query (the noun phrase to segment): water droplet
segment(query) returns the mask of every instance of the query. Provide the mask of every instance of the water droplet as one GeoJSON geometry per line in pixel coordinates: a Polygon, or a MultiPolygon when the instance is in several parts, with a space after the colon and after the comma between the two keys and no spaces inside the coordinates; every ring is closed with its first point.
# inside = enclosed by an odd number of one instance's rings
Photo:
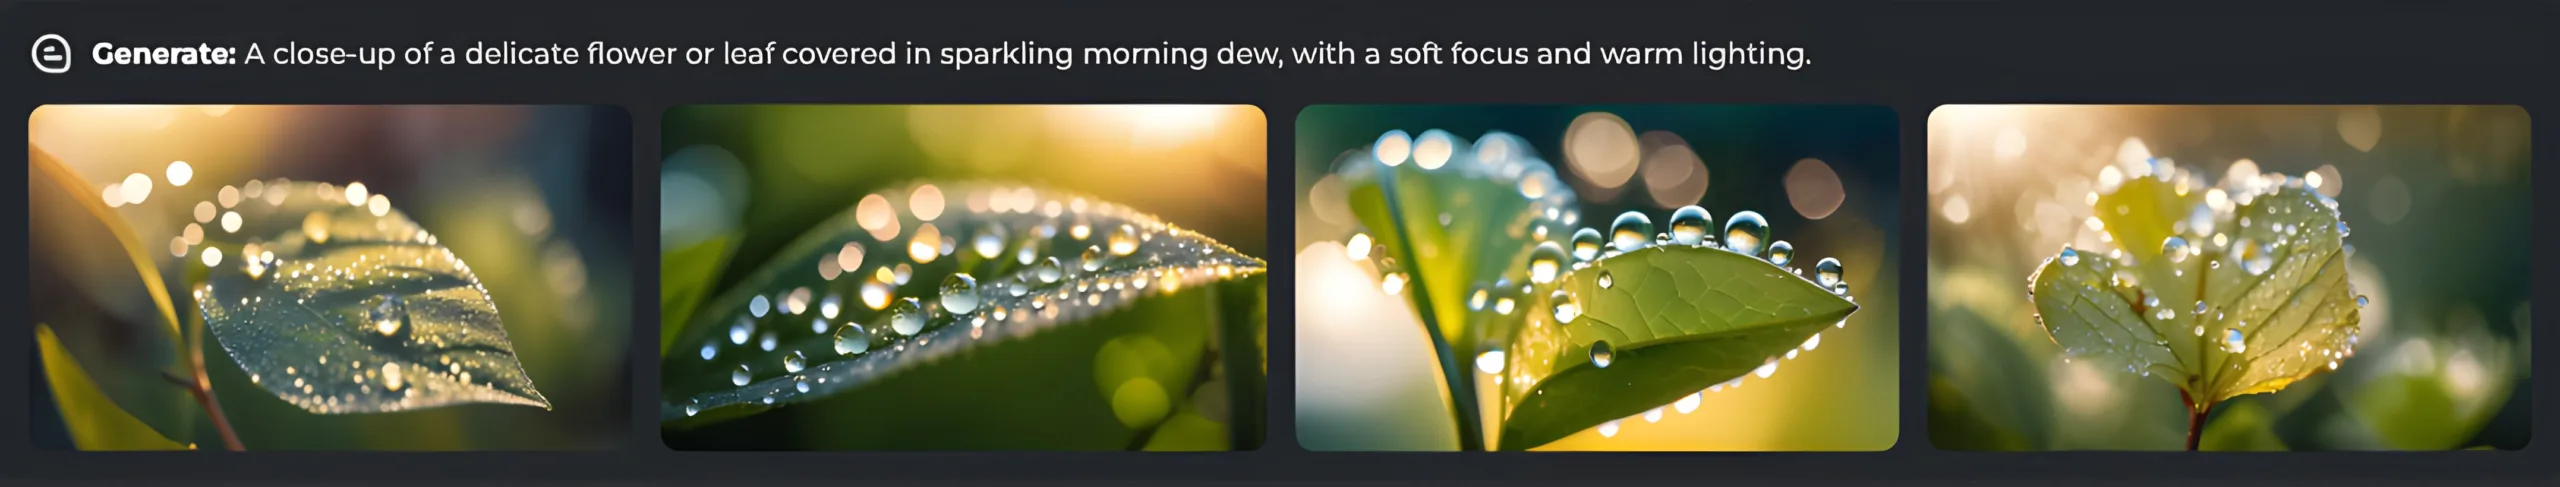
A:
{"type": "Polygon", "coordinates": [[[1406,283],[1406,279],[1404,275],[1400,273],[1389,273],[1381,276],[1380,287],[1382,292],[1391,295],[1399,295],[1404,288],[1406,283]]]}
{"type": "Polygon", "coordinates": [[[810,391],[811,387],[808,381],[805,377],[795,378],[795,391],[802,393],[806,393],[810,391]]]}
{"type": "Polygon", "coordinates": [[[1692,412],[1697,409],[1702,401],[1703,393],[1693,393],[1684,397],[1673,404],[1674,409],[1681,414],[1687,414],[1692,412]]]}
{"type": "Polygon", "coordinates": [[[2144,297],[2143,304],[2145,308],[2155,308],[2159,307],[2160,299],[2155,295],[2150,295],[2147,291],[2143,291],[2144,297]]]}
{"type": "Polygon", "coordinates": [[[1516,303],[1512,298],[1508,297],[1497,298],[1495,302],[1494,308],[1498,314],[1508,316],[1516,307],[1516,303]]]}
{"type": "Polygon", "coordinates": [[[2196,316],[2201,316],[2208,308],[2206,302],[2201,300],[2195,301],[2193,314],[2196,316]]]}
{"type": "Polygon", "coordinates": [[[976,280],[967,274],[959,273],[947,277],[940,289],[940,305],[949,312],[964,314],[976,310],[980,302],[976,280]]]}
{"type": "Polygon", "coordinates": [[[1139,242],[1137,232],[1134,226],[1127,224],[1123,224],[1107,237],[1108,250],[1112,256],[1127,256],[1132,254],[1137,250],[1139,242]]]}
{"type": "Polygon", "coordinates": [[[743,345],[751,338],[754,324],[751,318],[741,317],[729,328],[729,337],[732,344],[743,345]]]}
{"type": "Polygon", "coordinates": [[[1654,232],[1652,223],[1643,213],[1636,211],[1628,211],[1618,216],[1611,225],[1611,241],[1614,248],[1622,252],[1629,252],[1647,247],[1647,240],[1654,232]]]}
{"type": "Polygon", "coordinates": [[[981,227],[972,239],[972,248],[981,258],[992,259],[998,256],[1004,248],[1006,238],[1002,225],[986,225],[981,227]]]}
{"type": "Polygon", "coordinates": [[[698,355],[704,360],[710,360],[715,358],[718,352],[716,342],[706,342],[701,348],[698,355]]]}
{"type": "Polygon", "coordinates": [[[2065,245],[2059,255],[2059,260],[2065,266],[2076,266],[2080,260],[2080,256],[2077,250],[2069,245],[2065,245]]]}
{"type": "Polygon", "coordinates": [[[2174,263],[2180,263],[2187,259],[2193,250],[2186,239],[2176,236],[2170,236],[2165,239],[2162,245],[2161,253],[2174,263]]]}
{"type": "Polygon", "coordinates": [[[1472,292],[1467,303],[1470,310],[1477,311],[1483,310],[1489,297],[1488,291],[1482,288],[1478,288],[1472,292]]]}
{"type": "Polygon", "coordinates": [[[2339,237],[2348,237],[2351,233],[2351,229],[2348,224],[2344,220],[2337,222],[2335,226],[2339,237]]]}
{"type": "Polygon", "coordinates": [[[1843,283],[1843,265],[1835,258],[1826,257],[1817,262],[1815,268],[1817,272],[1815,282],[1826,288],[1834,288],[1843,283]]]}
{"type": "Polygon", "coordinates": [[[2156,319],[2163,321],[2174,319],[2175,315],[2173,310],[2169,308],[2159,308],[2154,315],[2156,319]]]}
{"type": "Polygon", "coordinates": [[[2369,303],[2368,297],[2364,295],[2357,295],[2355,298],[2356,305],[2360,308],[2367,306],[2369,303]]]}
{"type": "Polygon", "coordinates": [[[1573,296],[1570,292],[1559,290],[1550,294],[1550,301],[1554,316],[1560,324],[1571,323],[1581,315],[1581,310],[1573,296]]]}
{"type": "Polygon", "coordinates": [[[1771,232],[1769,225],[1761,215],[1753,211],[1746,210],[1735,214],[1726,222],[1724,248],[1735,252],[1757,257],[1765,250],[1764,246],[1771,232]]]}
{"type": "Polygon", "coordinates": [[[1590,360],[1596,366],[1604,369],[1610,366],[1614,358],[1614,352],[1610,345],[1604,340],[1592,342],[1590,353],[1590,360]]]}
{"type": "Polygon", "coordinates": [[[2236,251],[2234,255],[2239,261],[2243,270],[2252,276],[2261,275],[2270,270],[2274,262],[2275,249],[2272,243],[2256,242],[2250,239],[2243,239],[2235,243],[2236,251]]]}
{"type": "Polygon", "coordinates": [[[1476,368],[1481,372],[1487,374],[1500,374],[1504,369],[1506,364],[1504,352],[1499,350],[1491,350],[1479,354],[1475,361],[1476,368]]]}
{"type": "Polygon", "coordinates": [[[1090,246],[1080,255],[1080,268],[1087,272],[1092,272],[1100,270],[1103,266],[1105,257],[1102,250],[1099,246],[1090,246]]]}
{"type": "Polygon", "coordinates": [[[368,320],[374,331],[385,337],[395,336],[400,330],[405,319],[405,302],[401,296],[394,294],[384,294],[377,297],[377,302],[368,311],[368,320]]]}
{"type": "Polygon", "coordinates": [[[1598,427],[1598,431],[1604,438],[1609,437],[1614,437],[1620,430],[1620,420],[1612,420],[1603,423],[1598,427]]]}
{"type": "Polygon", "coordinates": [[[1676,209],[1672,214],[1669,223],[1670,228],[1669,235],[1672,242],[1684,245],[1697,245],[1703,241],[1712,223],[1710,214],[1700,206],[1690,205],[1676,209]]]}
{"type": "Polygon", "coordinates": [[[783,366],[786,372],[791,373],[796,373],[802,371],[806,366],[806,357],[800,352],[794,351],[784,357],[783,366]]]}
{"type": "Polygon", "coordinates": [[[1597,279],[1597,284],[1603,289],[1608,289],[1613,288],[1614,282],[1614,278],[1612,273],[1606,270],[1602,270],[1597,279]]]}
{"type": "Polygon", "coordinates": [[[1602,238],[1598,230],[1590,228],[1582,228],[1573,235],[1573,241],[1572,253],[1577,262],[1587,262],[1598,258],[1601,250],[1602,238]]]}
{"type": "Polygon", "coordinates": [[[864,353],[870,348],[870,336],[864,328],[857,324],[847,323],[836,330],[833,336],[833,348],[839,355],[850,355],[864,353]]]}
{"type": "Polygon", "coordinates": [[[1553,282],[1561,271],[1563,266],[1564,251],[1560,245],[1551,241],[1547,241],[1538,243],[1530,255],[1528,265],[1530,279],[1533,283],[1542,284],[1553,282]]]}
{"type": "Polygon", "coordinates": [[[2221,349],[2227,353],[2242,353],[2246,351],[2245,335],[2239,328],[2226,328],[2221,345],[2221,349]]]}
{"type": "Polygon", "coordinates": [[[752,377],[752,372],[749,366],[742,364],[733,370],[731,376],[731,383],[735,386],[743,386],[747,384],[752,377]]]}
{"type": "Polygon", "coordinates": [[[904,298],[897,301],[888,311],[892,330],[900,335],[912,336],[920,332],[926,323],[927,317],[919,301],[915,298],[904,298]]]}
{"type": "Polygon", "coordinates": [[[1768,261],[1775,265],[1784,266],[1792,262],[1793,248],[1789,242],[1783,240],[1779,240],[1772,243],[1768,250],[1768,261]]]}
{"type": "Polygon", "coordinates": [[[760,318],[766,315],[771,307],[770,301],[764,295],[756,295],[751,300],[748,308],[751,316],[760,318]]]}
{"type": "Polygon", "coordinates": [[[684,407],[684,414],[689,417],[698,415],[701,410],[701,407],[699,403],[694,401],[688,400],[687,404],[684,407]]]}
{"type": "Polygon", "coordinates": [[[1056,257],[1048,257],[1041,260],[1033,269],[1034,275],[1044,284],[1057,282],[1063,275],[1062,265],[1056,257]]]}
{"type": "Polygon", "coordinates": [[[395,364],[391,363],[384,363],[380,369],[380,374],[386,391],[399,391],[405,387],[405,382],[402,369],[395,364]]]}
{"type": "Polygon", "coordinates": [[[1643,417],[1647,423],[1658,423],[1663,416],[1662,409],[1658,407],[1644,413],[1643,417]]]}
{"type": "Polygon", "coordinates": [[[887,276],[876,273],[874,277],[865,281],[858,290],[859,297],[865,306],[875,310],[884,308],[892,296],[893,290],[887,276]]]}

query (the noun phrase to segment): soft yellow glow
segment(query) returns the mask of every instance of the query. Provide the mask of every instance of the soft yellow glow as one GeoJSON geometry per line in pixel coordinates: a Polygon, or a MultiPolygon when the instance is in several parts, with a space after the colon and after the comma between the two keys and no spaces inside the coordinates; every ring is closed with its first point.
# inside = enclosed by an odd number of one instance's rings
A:
{"type": "Polygon", "coordinates": [[[191,165],[184,161],[172,161],[166,169],[166,177],[172,187],[182,187],[192,180],[194,171],[191,165]]]}

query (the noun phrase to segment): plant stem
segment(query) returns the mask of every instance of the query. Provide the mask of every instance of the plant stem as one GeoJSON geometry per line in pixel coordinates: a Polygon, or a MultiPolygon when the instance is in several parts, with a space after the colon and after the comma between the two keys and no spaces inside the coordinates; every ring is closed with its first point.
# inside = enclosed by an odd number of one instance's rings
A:
{"type": "Polygon", "coordinates": [[[245,447],[237,436],[211,387],[203,352],[203,337],[205,333],[201,319],[190,320],[187,338],[188,345],[183,353],[191,373],[191,379],[170,378],[191,393],[194,400],[206,411],[228,451],[245,451],[245,447]]]}
{"type": "MultiPolygon", "coordinates": [[[[1433,347],[1451,398],[1451,406],[1460,451],[1485,451],[1482,429],[1471,368],[1457,353],[1443,332],[1423,279],[1415,276],[1406,281],[1412,301],[1433,347]]],[[[1392,228],[1400,237],[1413,235],[1406,227],[1397,189],[1399,185],[1396,168],[1385,169],[1382,187],[1392,228]]],[[[1397,250],[1407,265],[1419,265],[1412,251],[1411,242],[1400,238],[1397,250]]]]}
{"type": "Polygon", "coordinates": [[[2211,405],[2197,405],[2186,392],[2181,391],[2181,398],[2190,414],[2190,423],[2185,444],[2186,451],[2200,451],[2200,440],[2211,405]]]}

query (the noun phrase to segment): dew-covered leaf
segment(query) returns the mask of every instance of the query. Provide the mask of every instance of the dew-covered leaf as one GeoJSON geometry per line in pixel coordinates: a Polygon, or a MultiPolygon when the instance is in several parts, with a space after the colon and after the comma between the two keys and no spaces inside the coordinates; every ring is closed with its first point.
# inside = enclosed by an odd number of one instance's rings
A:
{"type": "Polygon", "coordinates": [[[186,373],[180,360],[185,343],[166,278],[150,252],[169,252],[163,247],[147,251],[124,216],[105,206],[97,189],[49,154],[31,147],[29,151],[30,271],[30,322],[50,323],[64,352],[74,359],[94,386],[115,404],[165,437],[187,438],[201,413],[189,395],[163,378],[186,373]]]}
{"type": "Polygon", "coordinates": [[[1804,277],[1759,258],[1713,247],[1674,244],[1648,247],[1600,259],[1563,275],[1548,296],[1535,296],[1526,320],[1511,343],[1500,375],[1506,407],[1499,448],[1523,451],[1612,420],[1636,415],[1752,374],[1767,378],[1790,353],[1806,347],[1821,330],[1842,324],[1858,305],[1804,277]]]}
{"type": "Polygon", "coordinates": [[[1445,131],[1432,130],[1411,138],[1402,131],[1389,132],[1369,148],[1347,152],[1334,164],[1348,187],[1348,200],[1371,247],[1354,249],[1395,279],[1402,279],[1416,307],[1461,357],[1482,341],[1508,335],[1507,314],[1470,313],[1470,307],[1483,308],[1492,304],[1469,304],[1479,290],[1489,295],[1478,302],[1526,299],[1512,290],[1527,283],[1527,257],[1538,243],[1566,241],[1580,216],[1573,193],[1524,139],[1504,132],[1490,132],[1470,144],[1445,131]]]}
{"type": "MultiPolygon", "coordinates": [[[[733,288],[702,304],[662,362],[663,421],[674,429],[689,429],[766,410],[854,395],[904,375],[918,375],[983,356],[1007,355],[1008,343],[1031,342],[1117,320],[1114,316],[1190,302],[1198,309],[1149,318],[1127,332],[1156,345],[1140,349],[1169,351],[1168,360],[1201,356],[1222,321],[1207,287],[1247,280],[1263,271],[1265,264],[1202,235],[1132,209],[1069,193],[999,183],[916,184],[872,195],[803,234],[733,288]]],[[[1150,376],[1166,400],[1190,397],[1187,381],[1150,376]]],[[[1168,416],[1142,408],[1127,413],[1151,427],[1168,416]]],[[[1016,390],[1003,399],[957,394],[971,401],[1017,401],[1016,390]]],[[[1169,363],[1147,369],[1187,370],[1169,363]]],[[[933,403],[931,398],[903,398],[909,403],[933,403]]],[[[1068,364],[1079,357],[1048,357],[1068,364]]],[[[1108,370],[1091,369],[1100,381],[1108,370]]]]}
{"type": "Polygon", "coordinates": [[[100,390],[47,325],[40,324],[35,328],[46,382],[74,447],[84,451],[154,450],[186,450],[189,446],[169,439],[127,412],[100,390]]]}
{"type": "Polygon", "coordinates": [[[2095,200],[2093,227],[2105,231],[2113,248],[2065,248],[2030,276],[2030,291],[2042,325],[2068,355],[2168,381],[2197,398],[2198,409],[2241,395],[2276,391],[2306,376],[2332,369],[2354,351],[2360,297],[2348,285],[2343,239],[2348,229],[2337,219],[2337,203],[2294,179],[2278,175],[2244,177],[2212,188],[2197,183],[2196,176],[2164,164],[2127,178],[2095,200]]]}
{"type": "Polygon", "coordinates": [[[209,253],[219,250],[220,259],[207,259],[208,276],[194,288],[193,297],[214,337],[261,388],[306,410],[326,414],[400,411],[469,403],[495,403],[550,407],[520,366],[492,297],[460,259],[382,197],[359,187],[275,180],[237,204],[239,230],[208,237],[209,253]]]}

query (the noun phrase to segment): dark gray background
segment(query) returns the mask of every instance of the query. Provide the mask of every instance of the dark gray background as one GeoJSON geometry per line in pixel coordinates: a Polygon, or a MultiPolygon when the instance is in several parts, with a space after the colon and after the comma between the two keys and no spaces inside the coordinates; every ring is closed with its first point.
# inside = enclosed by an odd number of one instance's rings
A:
{"type": "MultiPolygon", "coordinates": [[[[30,42],[43,33],[63,33],[82,57],[95,41],[141,44],[283,42],[400,45],[510,39],[537,43],[714,44],[721,40],[860,45],[902,40],[941,44],[1033,39],[1049,44],[1204,44],[1303,45],[1325,40],[1384,46],[1458,40],[1491,44],[1682,43],[1762,40],[1811,48],[1814,65],[1800,73],[1767,67],[1712,72],[1700,67],[1246,67],[1109,69],[870,67],[410,67],[379,73],[368,67],[76,67],[66,75],[40,75],[8,44],[0,60],[0,102],[23,111],[45,103],[597,103],[624,106],[634,124],[634,238],[640,326],[655,323],[654,206],[658,119],[668,105],[698,103],[1251,103],[1270,117],[1270,160],[1285,165],[1298,110],[1324,103],[1859,103],[1891,106],[1900,114],[1906,203],[1924,198],[1926,116],[1936,105],[1952,103],[2518,104],[2537,114],[2560,110],[2560,76],[2554,76],[2560,2],[2191,1],[2117,2],[1662,2],[1666,5],[1581,0],[1505,5],[1392,6],[1312,1],[1229,7],[1169,2],[977,2],[940,0],[893,5],[822,2],[415,2],[363,6],[321,2],[12,2],[0,8],[0,42],[30,42]]],[[[1901,442],[1879,453],[1744,453],[1357,454],[1304,452],[1293,440],[1291,256],[1273,258],[1271,432],[1262,451],[1207,454],[900,452],[672,452],[659,444],[653,414],[634,414],[630,441],[619,451],[402,453],[361,452],[92,454],[31,450],[26,399],[0,401],[0,481],[272,485],[295,480],[333,483],[546,482],[617,485],[834,484],[871,480],[948,481],[1456,480],[1516,484],[1653,482],[1686,484],[2013,483],[2317,484],[2554,485],[2560,478],[2560,448],[2541,443],[2516,452],[2202,454],[2085,452],[2014,454],[1950,452],[1931,448],[1925,428],[1926,306],[1904,306],[1901,442]]],[[[0,340],[0,396],[30,390],[32,340],[0,340]]],[[[1925,303],[1925,238],[1905,239],[1905,300],[1925,303]]],[[[1271,221],[1290,222],[1288,172],[1273,171],[1271,221]]],[[[631,347],[638,384],[657,374],[653,348],[638,340],[631,347]]],[[[1923,235],[1925,204],[1904,204],[1904,232],[1923,235]]],[[[22,308],[25,280],[6,280],[0,308],[22,308]]],[[[2560,426],[2540,412],[2534,437],[2560,439],[2560,426]]],[[[2547,125],[2534,127],[2536,145],[2560,148],[2560,137],[2547,125]]],[[[634,410],[652,412],[651,392],[634,388],[634,410]]],[[[1274,249],[1294,239],[1284,227],[1270,236],[1274,249]]],[[[17,317],[4,335],[26,336],[26,320],[17,317]]],[[[2537,256],[2530,266],[2549,276],[2553,259],[2537,256]]],[[[0,239],[9,254],[23,252],[24,239],[0,239]]],[[[22,132],[24,119],[11,116],[0,133],[22,132]]],[[[2560,408],[2534,391],[2538,410],[2560,408]]],[[[23,276],[24,260],[0,264],[23,276]]],[[[2555,304],[2544,289],[2532,301],[2555,304]]]]}

